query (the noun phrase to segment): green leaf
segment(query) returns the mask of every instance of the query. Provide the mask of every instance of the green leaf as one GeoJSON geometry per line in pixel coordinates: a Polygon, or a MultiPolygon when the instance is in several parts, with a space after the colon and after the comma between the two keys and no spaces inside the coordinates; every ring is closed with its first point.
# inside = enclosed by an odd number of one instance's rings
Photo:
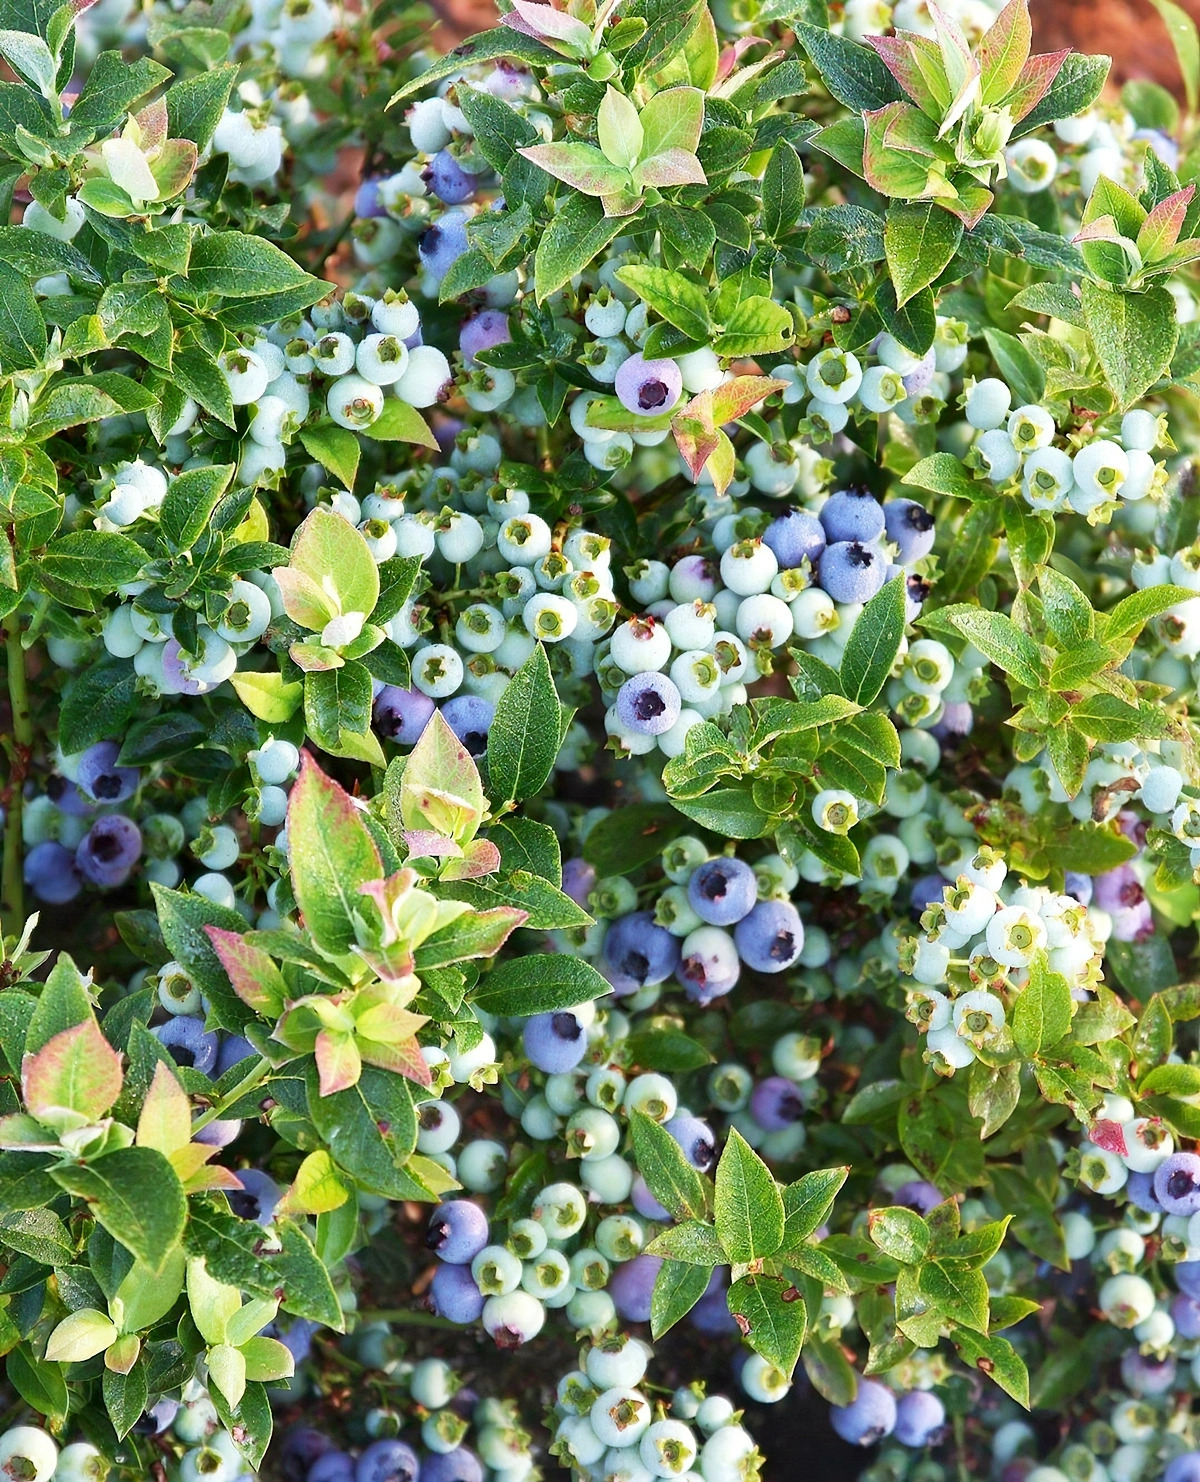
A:
{"type": "Polygon", "coordinates": [[[761,226],[766,235],[776,241],[792,228],[804,206],[805,194],[803,167],[796,151],[788,141],[781,139],[774,148],[763,175],[761,226]]]}
{"type": "Polygon", "coordinates": [[[637,1031],[627,1037],[623,1043],[631,1058],[630,1063],[652,1070],[674,1074],[699,1069],[714,1062],[715,1057],[703,1044],[679,1030],[667,1028],[655,1028],[637,1031]]]}
{"type": "Polygon", "coordinates": [[[395,398],[388,398],[378,418],[362,433],[374,441],[398,441],[436,450],[438,446],[436,438],[429,426],[417,409],[395,398]]]}
{"type": "Polygon", "coordinates": [[[600,876],[631,872],[657,857],[665,846],[687,826],[677,809],[665,803],[631,803],[607,813],[589,831],[582,850],[583,857],[596,868],[600,876]]]}
{"type": "Polygon", "coordinates": [[[1019,400],[1026,403],[1038,403],[1045,392],[1045,375],[1041,365],[1021,341],[1015,336],[990,328],[983,333],[1001,375],[1013,389],[1019,400]]]}
{"type": "Polygon", "coordinates": [[[971,477],[958,458],[949,453],[935,453],[920,460],[903,475],[902,483],[907,487],[976,501],[980,497],[980,487],[971,477]]]}
{"type": "Polygon", "coordinates": [[[921,1265],[918,1277],[919,1290],[942,1315],[975,1332],[986,1335],[988,1328],[988,1310],[989,1296],[987,1282],[980,1271],[951,1262],[932,1261],[921,1265]]]}
{"type": "Polygon", "coordinates": [[[931,1236],[928,1226],[917,1212],[901,1205],[871,1210],[868,1216],[868,1232],[872,1241],[886,1254],[905,1265],[915,1265],[921,1262],[929,1248],[931,1236]]]}
{"type": "Polygon", "coordinates": [[[877,54],[866,46],[835,34],[824,28],[802,21],[795,28],[797,37],[815,67],[822,82],[833,97],[856,113],[880,109],[902,97],[900,88],[877,54]]]}
{"type": "Polygon", "coordinates": [[[983,1373],[1026,1409],[1030,1409],[1030,1382],[1027,1368],[1009,1340],[995,1335],[985,1337],[960,1328],[952,1336],[951,1340],[963,1361],[983,1373]]]}
{"type": "Polygon", "coordinates": [[[46,324],[26,275],[0,260],[0,362],[6,373],[21,370],[31,370],[40,365],[47,349],[46,324]]]}
{"type": "Polygon", "coordinates": [[[360,812],[343,789],[324,774],[308,754],[303,754],[300,776],[289,797],[288,828],[291,850],[293,888],[308,931],[321,949],[336,954],[347,952],[356,942],[355,919],[364,905],[361,886],[385,874],[378,850],[360,812]]]}
{"type": "Polygon", "coordinates": [[[706,292],[681,273],[650,265],[636,264],[618,269],[616,276],[642,298],[650,308],[692,340],[707,341],[711,331],[706,292]]]}
{"type": "Polygon", "coordinates": [[[635,1110],[630,1119],[634,1154],[637,1165],[652,1195],[678,1220],[705,1221],[707,1214],[707,1203],[703,1180],[698,1172],[685,1157],[679,1145],[663,1127],[644,1112],[635,1110]]]}
{"type": "Polygon", "coordinates": [[[307,273],[281,249],[263,238],[235,231],[222,231],[203,234],[193,243],[187,279],[195,290],[231,298],[252,298],[287,290],[304,289],[312,293],[309,302],[315,302],[329,290],[329,285],[307,273]]]}
{"type": "Polygon", "coordinates": [[[1195,22],[1183,8],[1172,0],[1150,0],[1165,24],[1173,45],[1179,65],[1189,112],[1194,114],[1200,101],[1200,39],[1195,22]]]}
{"type": "Polygon", "coordinates": [[[1071,53],[1065,58],[1050,87],[1035,107],[1019,121],[1011,136],[1014,141],[1049,123],[1086,112],[1100,95],[1111,66],[1111,60],[1108,56],[1071,53]]]}
{"type": "Polygon", "coordinates": [[[115,531],[79,530],[70,532],[52,542],[39,560],[39,572],[72,587],[109,592],[136,579],[146,560],[146,553],[134,540],[115,531]]]}
{"type": "Polygon", "coordinates": [[[850,1170],[845,1166],[812,1171],[785,1187],[782,1194],[785,1217],[781,1248],[785,1253],[796,1250],[824,1223],[838,1192],[844,1184],[850,1170]]]}
{"type": "Polygon", "coordinates": [[[1035,643],[1005,614],[976,608],[957,613],[953,617],[954,625],[988,658],[1019,684],[1034,690],[1045,683],[1044,665],[1035,643]]]}
{"type": "Polygon", "coordinates": [[[361,663],[349,662],[337,669],[320,672],[309,672],[304,675],[304,702],[306,726],[313,742],[329,754],[354,758],[382,768],[386,763],[378,739],[370,729],[373,695],[371,675],[361,663]]]}
{"type": "Polygon", "coordinates": [[[1104,288],[1086,278],[1081,285],[1084,318],[1097,355],[1121,411],[1131,406],[1168,371],[1179,333],[1172,296],[1159,284],[1139,294],[1104,288]]]}
{"type": "Polygon", "coordinates": [[[104,1368],[102,1379],[102,1394],[106,1410],[118,1439],[123,1439],[142,1416],[149,1398],[148,1382],[145,1364],[140,1358],[126,1375],[104,1368]]]}
{"type": "Polygon", "coordinates": [[[856,621],[843,651],[839,675],[842,690],[847,699],[865,707],[873,702],[883,687],[894,664],[904,635],[906,604],[905,576],[900,575],[889,581],[866,605],[856,621]]]}
{"type": "Polygon", "coordinates": [[[370,1192],[387,1198],[420,1200],[427,1197],[403,1167],[416,1145],[417,1121],[409,1084],[402,1076],[365,1065],[356,1086],[322,1097],[314,1065],[309,1065],[307,1107],[313,1125],[336,1163],[370,1192]]]}
{"type": "Polygon", "coordinates": [[[698,1221],[688,1220],[662,1231],[647,1248],[650,1254],[690,1264],[707,1266],[711,1272],[713,1267],[724,1263],[725,1258],[722,1246],[713,1228],[698,1221]]]}
{"type": "Polygon", "coordinates": [[[714,1212],[716,1229],[729,1261],[738,1263],[773,1254],[782,1244],[785,1218],[783,1201],[779,1189],[766,1165],[735,1128],[731,1128],[716,1169],[714,1212]]]}
{"type": "Polygon", "coordinates": [[[58,1426],[66,1423],[69,1407],[68,1389],[62,1367],[33,1357],[23,1344],[12,1349],[5,1357],[6,1378],[21,1397],[37,1412],[58,1426]]]}
{"type": "Polygon", "coordinates": [[[229,980],[207,932],[209,926],[237,933],[245,932],[246,922],[238,911],[213,903],[202,896],[170,890],[154,882],[151,886],[163,939],[172,957],[183,965],[193,980],[210,1001],[212,1018],[222,1027],[239,1033],[253,1015],[230,987],[229,980]]]}
{"type": "Polygon", "coordinates": [[[552,773],[561,735],[560,706],[544,647],[538,643],[512,679],[500,698],[488,736],[487,765],[493,802],[522,800],[540,791],[552,773]]]}
{"type": "Polygon", "coordinates": [[[331,423],[323,423],[300,431],[300,440],[305,449],[314,459],[335,476],[347,490],[352,490],[361,454],[361,446],[354,432],[331,423]]]}
{"type": "Polygon", "coordinates": [[[557,211],[538,242],[534,264],[534,283],[536,298],[539,305],[577,273],[582,271],[622,229],[624,218],[605,216],[601,205],[593,199],[572,193],[557,211]]]}
{"type": "Polygon", "coordinates": [[[95,1219],[153,1273],[160,1271],[183,1233],[186,1216],[186,1200],[174,1169],[163,1155],[152,1148],[132,1147],[111,1152],[89,1164],[65,1165],[52,1170],[52,1175],[63,1188],[86,1201],[95,1219]]]}
{"type": "MultiPolygon", "coordinates": [[[[320,590],[333,596],[340,614],[358,613],[367,618],[374,610],[379,594],[378,567],[362,534],[345,519],[326,506],[318,506],[307,516],[292,542],[289,568],[307,578],[320,590]]],[[[286,606],[288,589],[284,586],[286,606]]]]}
{"type": "Polygon", "coordinates": [[[963,224],[957,217],[933,202],[921,201],[890,205],[885,218],[884,243],[889,272],[895,289],[897,304],[901,307],[923,288],[933,283],[953,259],[963,235],[963,224]]]}
{"type": "Polygon", "coordinates": [[[73,678],[65,692],[59,719],[59,741],[66,753],[73,754],[84,750],[97,741],[120,735],[142,704],[137,691],[137,676],[130,661],[123,659],[106,659],[98,665],[73,678]]]}
{"type": "Polygon", "coordinates": [[[555,953],[543,953],[507,960],[483,977],[470,999],[477,1007],[491,1014],[523,1017],[570,1007],[602,997],[612,991],[611,987],[595,968],[583,959],[555,953]]]}
{"type": "Polygon", "coordinates": [[[696,1304],[706,1292],[712,1273],[703,1267],[665,1259],[656,1278],[651,1300],[651,1334],[656,1340],[681,1320],[696,1304]]]}
{"type": "Polygon", "coordinates": [[[235,470],[233,464],[216,464],[183,471],[172,482],[160,507],[160,530],[178,550],[190,550],[207,528],[214,510],[231,482],[235,470]]]}
{"type": "Polygon", "coordinates": [[[238,71],[236,64],[223,64],[208,71],[175,81],[166,94],[169,132],[171,137],[192,140],[200,151],[207,147],[224,111],[238,71]]]}
{"type": "Polygon", "coordinates": [[[688,818],[719,835],[731,838],[760,838],[772,827],[772,817],[756,804],[749,787],[739,786],[715,789],[699,799],[677,802],[678,810],[688,818]]]}
{"type": "Polygon", "coordinates": [[[804,1341],[806,1325],[806,1308],[800,1292],[782,1277],[757,1274],[742,1277],[731,1286],[727,1295],[728,1310],[738,1319],[738,1325],[751,1347],[769,1363],[790,1377],[798,1361],[804,1341]]]}

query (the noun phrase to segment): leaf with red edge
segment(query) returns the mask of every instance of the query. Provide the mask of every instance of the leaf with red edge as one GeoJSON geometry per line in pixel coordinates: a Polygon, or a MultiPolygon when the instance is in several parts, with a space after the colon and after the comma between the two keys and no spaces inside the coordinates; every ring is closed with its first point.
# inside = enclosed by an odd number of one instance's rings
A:
{"type": "Polygon", "coordinates": [[[66,1130],[99,1120],[121,1093],[123,1078],[120,1056],[107,1041],[95,1020],[90,1018],[51,1037],[37,1052],[24,1056],[21,1069],[22,1091],[26,1108],[40,1122],[66,1130]]]}
{"type": "Polygon", "coordinates": [[[696,155],[680,148],[671,148],[660,152],[637,165],[633,172],[635,180],[639,186],[667,187],[681,185],[707,183],[707,177],[696,155]]]}
{"type": "Polygon", "coordinates": [[[1054,53],[1041,54],[1030,58],[1022,69],[1014,87],[1004,102],[1012,115],[1014,122],[1018,122],[1034,110],[1049,90],[1067,58],[1071,53],[1068,48],[1054,53]]]}
{"type": "Polygon", "coordinates": [[[528,146],[518,149],[520,155],[555,178],[588,195],[595,196],[616,195],[628,188],[631,178],[628,169],[614,165],[595,147],[586,143],[557,142],[548,144],[528,146]]]}
{"type": "Polygon", "coordinates": [[[1092,1142],[1101,1149],[1115,1153],[1122,1158],[1126,1156],[1129,1150],[1126,1141],[1123,1123],[1111,1120],[1101,1120],[1093,1124],[1088,1134],[1092,1142]]]}
{"type": "Polygon", "coordinates": [[[977,55],[981,70],[982,100],[986,106],[1003,102],[1015,85],[1029,57],[1032,43],[1032,27],[1026,0],[1010,0],[979,44],[977,55]]]}
{"type": "Polygon", "coordinates": [[[967,230],[973,229],[986,213],[994,199],[993,193],[984,187],[976,185],[959,186],[957,199],[939,198],[941,206],[962,220],[967,230]]]}
{"type": "Polygon", "coordinates": [[[745,375],[735,377],[716,388],[712,395],[712,413],[714,424],[723,425],[743,417],[769,395],[776,391],[785,389],[789,383],[774,377],[745,375]]]}
{"type": "Polygon", "coordinates": [[[361,1038],[356,1042],[363,1061],[382,1069],[391,1071],[428,1088],[432,1085],[432,1075],[430,1067],[423,1057],[419,1043],[415,1037],[397,1044],[384,1044],[361,1038]]]}
{"type": "Polygon", "coordinates": [[[865,38],[912,101],[931,118],[939,120],[951,97],[945,78],[945,70],[938,47],[927,38],[901,32],[891,36],[872,35],[865,38]]]}
{"type": "Polygon", "coordinates": [[[552,43],[561,43],[580,55],[585,55],[591,44],[591,30],[585,23],[550,4],[536,3],[532,0],[512,0],[512,11],[504,17],[505,22],[522,31],[552,43]],[[517,18],[524,24],[517,25],[517,18]]]}
{"type": "Polygon", "coordinates": [[[346,791],[321,771],[308,752],[303,752],[300,777],[292,789],[287,814],[294,891],[308,931],[321,949],[336,953],[348,951],[356,942],[355,919],[361,910],[361,885],[384,874],[378,850],[360,811],[346,791]]]}
{"type": "Polygon", "coordinates": [[[286,984],[278,967],[267,953],[236,932],[209,925],[204,927],[217,956],[239,998],[257,1013],[272,1017],[281,1012],[287,996],[286,984]]]}
{"type": "Polygon", "coordinates": [[[879,110],[865,112],[866,134],[863,158],[864,176],[870,185],[884,195],[906,199],[916,199],[928,194],[930,167],[935,156],[931,148],[916,150],[916,135],[913,128],[913,117],[930,123],[914,105],[898,102],[879,110]],[[889,135],[900,141],[893,144],[889,135]]]}
{"type": "Polygon", "coordinates": [[[1136,244],[1146,263],[1156,263],[1176,246],[1186,217],[1188,207],[1195,193],[1195,185],[1189,186],[1167,197],[1152,209],[1139,230],[1136,244]]]}
{"type": "Polygon", "coordinates": [[[698,479],[701,471],[718,444],[718,432],[714,419],[712,391],[701,391],[673,418],[671,426],[678,449],[694,479],[698,479]]]}
{"type": "Polygon", "coordinates": [[[167,104],[165,98],[160,97],[137,112],[134,116],[139,135],[134,139],[139,148],[146,154],[163,146],[167,141],[169,124],[167,104]]]}
{"type": "Polygon", "coordinates": [[[319,1088],[322,1096],[330,1096],[356,1085],[361,1075],[362,1061],[355,1037],[347,1032],[322,1029],[317,1035],[314,1050],[319,1077],[319,1088]]]}
{"type": "Polygon", "coordinates": [[[416,967],[419,972],[473,959],[495,956],[514,931],[528,920],[529,912],[516,907],[502,906],[464,914],[428,937],[416,951],[416,967]]]}
{"type": "Polygon", "coordinates": [[[441,870],[440,877],[447,881],[474,879],[495,873],[500,867],[501,859],[499,850],[490,840],[476,839],[469,844],[459,859],[453,860],[441,870]]]}

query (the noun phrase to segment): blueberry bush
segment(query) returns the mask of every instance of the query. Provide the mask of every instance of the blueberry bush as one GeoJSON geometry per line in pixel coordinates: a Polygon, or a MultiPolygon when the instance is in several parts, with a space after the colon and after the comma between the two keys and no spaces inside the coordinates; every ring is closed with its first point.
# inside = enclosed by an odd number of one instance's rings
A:
{"type": "Polygon", "coordinates": [[[869,1482],[1196,1482],[1200,1477],[1200,982],[1192,981],[1200,903],[1200,295],[1200,37],[1173,0],[1153,0],[1177,47],[1184,104],[1150,82],[1106,92],[1107,57],[1034,53],[1026,0],[503,0],[498,24],[439,56],[415,5],[314,0],[0,0],[0,605],[5,683],[0,993],[0,1477],[18,1481],[534,1482],[565,1470],[583,1482],[741,1482],[793,1475],[795,1439],[869,1482]]]}

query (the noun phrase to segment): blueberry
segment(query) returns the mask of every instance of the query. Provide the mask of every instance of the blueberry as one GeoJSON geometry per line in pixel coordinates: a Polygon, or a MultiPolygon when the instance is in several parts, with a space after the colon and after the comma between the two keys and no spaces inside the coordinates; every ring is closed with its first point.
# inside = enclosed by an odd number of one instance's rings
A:
{"type": "Polygon", "coordinates": [[[465,321],[459,334],[459,347],[467,366],[473,366],[479,353],[511,340],[511,333],[507,314],[500,310],[486,309],[465,321]]]}
{"type": "Polygon", "coordinates": [[[363,181],[357,188],[354,199],[354,211],[356,216],[363,218],[373,218],[386,216],[387,212],[380,199],[379,186],[379,178],[375,177],[363,181]]]}
{"type": "Polygon", "coordinates": [[[404,745],[413,745],[418,740],[436,707],[432,699],[420,691],[393,686],[385,686],[375,701],[374,712],[374,724],[381,736],[404,745]]]}
{"type": "Polygon", "coordinates": [[[759,1083],[752,1094],[750,1104],[751,1114],[760,1127],[769,1132],[781,1131],[791,1126],[802,1118],[804,1111],[804,1102],[794,1082],[782,1076],[770,1076],[759,1083]]]}
{"type": "Polygon", "coordinates": [[[440,1259],[451,1264],[468,1265],[487,1244],[489,1227],[487,1217],[482,1209],[472,1201],[460,1199],[449,1201],[438,1206],[431,1217],[426,1236],[426,1245],[438,1255],[440,1259]]]}
{"type": "Polygon", "coordinates": [[[848,1405],[831,1407],[830,1418],[834,1431],[846,1442],[853,1445],[868,1446],[891,1434],[897,1419],[897,1405],[894,1393],[880,1382],[860,1377],[855,1399],[848,1405]]]}
{"type": "Polygon", "coordinates": [[[423,267],[440,280],[458,258],[468,250],[468,243],[465,227],[465,217],[452,212],[446,214],[422,233],[418,242],[418,253],[423,267]]]}
{"type": "Polygon", "coordinates": [[[1195,1299],[1200,1299],[1200,1261],[1185,1261],[1176,1263],[1172,1268],[1173,1276],[1180,1291],[1195,1299]]]}
{"type": "Polygon", "coordinates": [[[630,980],[639,987],[658,984],[666,980],[676,969],[680,955],[679,940],[665,928],[656,924],[651,911],[637,911],[621,917],[609,926],[604,942],[604,958],[613,971],[630,980]]]}
{"type": "Polygon", "coordinates": [[[101,888],[114,888],[124,883],[142,853],[141,832],[133,821],[121,815],[112,815],[98,819],[80,842],[75,852],[75,862],[80,874],[101,888]]]}
{"type": "Polygon", "coordinates": [[[1155,1196],[1168,1214],[1189,1216],[1200,1210],[1200,1155],[1186,1152],[1176,1152],[1166,1159],[1154,1173],[1153,1187],[1155,1196]]]}
{"type": "Polygon", "coordinates": [[[40,901],[50,905],[60,905],[69,902],[79,894],[82,886],[74,855],[57,841],[46,840],[33,846],[25,856],[23,868],[24,880],[40,901]]]}
{"type": "Polygon", "coordinates": [[[932,552],[935,536],[935,523],[933,515],[915,500],[895,499],[887,502],[883,507],[887,538],[899,548],[897,558],[901,567],[910,565],[932,552]]]}
{"type": "Polygon", "coordinates": [[[1181,1293],[1172,1300],[1170,1314],[1179,1335],[1186,1340],[1192,1340],[1200,1336],[1200,1301],[1181,1293]]]}
{"type": "Polygon", "coordinates": [[[299,1426],[291,1429],[284,1435],[279,1451],[280,1471],[285,1482],[306,1482],[308,1472],[319,1458],[334,1449],[334,1443],[327,1435],[310,1427],[299,1426]]]}
{"type": "MultiPolygon", "coordinates": [[[[1129,1202],[1136,1208],[1148,1213],[1157,1214],[1164,1214],[1164,1206],[1159,1202],[1154,1189],[1154,1177],[1151,1173],[1131,1172],[1124,1190],[1129,1202]]],[[[1197,1262],[1197,1288],[1196,1295],[1200,1295],[1200,1262],[1197,1262]]],[[[1179,1263],[1174,1268],[1177,1275],[1184,1263],[1179,1263]]]]}
{"type": "Polygon", "coordinates": [[[614,389],[623,406],[632,413],[648,416],[653,416],[669,411],[674,407],[682,392],[682,375],[676,362],[668,359],[646,360],[641,353],[635,353],[623,362],[616,372],[614,389]]]}
{"type": "Polygon", "coordinates": [[[895,1203],[915,1210],[922,1215],[927,1214],[943,1201],[943,1195],[933,1184],[925,1180],[909,1180],[895,1190],[894,1199],[895,1203]]]}
{"type": "Polygon", "coordinates": [[[264,1227],[270,1223],[281,1195],[280,1187],[266,1173],[254,1168],[247,1168],[237,1171],[243,1187],[238,1191],[230,1191],[227,1196],[231,1210],[240,1218],[254,1222],[264,1227]]]}
{"type": "Polygon", "coordinates": [[[46,793],[59,811],[72,816],[84,816],[92,811],[91,802],[84,795],[76,784],[55,774],[47,779],[45,789],[46,793]]]}
{"type": "Polygon", "coordinates": [[[277,1334],[279,1339],[292,1355],[295,1364],[299,1365],[307,1360],[311,1354],[313,1336],[320,1330],[321,1324],[309,1319],[301,1318],[294,1318],[284,1327],[277,1327],[277,1334]]]}
{"type": "Polygon", "coordinates": [[[416,1482],[421,1472],[421,1467],[416,1454],[408,1444],[396,1437],[379,1439],[367,1446],[359,1457],[355,1473],[355,1482],[416,1482]]]}
{"type": "Polygon", "coordinates": [[[305,1482],[355,1482],[355,1462],[349,1453],[339,1450],[327,1452],[318,1458],[306,1475],[305,1482]]]}
{"type": "Polygon", "coordinates": [[[480,756],[486,751],[488,735],[495,714],[495,707],[492,702],[479,696],[467,694],[459,694],[446,702],[442,708],[442,714],[450,728],[472,756],[480,756]]]}
{"type": "Polygon", "coordinates": [[[625,729],[634,734],[656,736],[669,731],[679,717],[682,701],[677,687],[669,677],[656,671],[636,674],[624,683],[618,693],[616,704],[618,720],[625,729]]]}
{"type": "Polygon", "coordinates": [[[445,1453],[429,1453],[421,1465],[420,1482],[483,1482],[484,1470],[474,1452],[465,1447],[460,1447],[445,1453]]]}
{"type": "Polygon", "coordinates": [[[1126,1387],[1137,1395],[1160,1395],[1173,1387],[1177,1371],[1176,1361],[1170,1355],[1160,1358],[1150,1355],[1144,1355],[1135,1348],[1130,1348],[1121,1358],[1121,1378],[1126,1387]]]}
{"type": "Polygon", "coordinates": [[[729,1311],[726,1293],[723,1287],[707,1293],[701,1297],[689,1315],[690,1322],[697,1331],[708,1337],[719,1337],[738,1333],[737,1321],[729,1311]]]}
{"type": "Polygon", "coordinates": [[[941,875],[928,875],[921,877],[912,884],[910,899],[910,913],[917,921],[931,904],[942,903],[946,880],[941,875]]]}
{"type": "Polygon", "coordinates": [[[773,520],[762,535],[763,543],[775,554],[780,569],[791,569],[799,566],[804,559],[815,565],[827,542],[824,528],[817,516],[805,510],[792,508],[773,520]]]}
{"type": "Polygon", "coordinates": [[[946,1408],[936,1395],[925,1389],[915,1389],[896,1400],[896,1428],[893,1433],[902,1446],[935,1446],[940,1438],[946,1422],[946,1408]]]}
{"type": "Polygon", "coordinates": [[[757,881],[753,869],[744,861],[731,857],[719,857],[705,861],[692,875],[688,883],[688,902],[701,919],[710,925],[725,926],[741,921],[754,907],[757,897],[757,881]]]}
{"type": "Polygon", "coordinates": [[[735,943],[728,933],[717,927],[703,926],[690,933],[681,943],[681,961],[676,970],[676,977],[684,987],[689,998],[703,1006],[730,991],[737,983],[740,973],[740,961],[735,943]]]}
{"type": "Polygon", "coordinates": [[[740,957],[750,968],[763,973],[781,972],[792,966],[798,960],[804,944],[804,928],[798,913],[790,901],[772,900],[759,901],[735,927],[734,938],[740,957]]]}
{"type": "Polygon", "coordinates": [[[137,768],[117,767],[116,762],[120,747],[116,742],[104,741],[87,748],[78,764],[76,776],[78,787],[94,801],[105,804],[119,803],[132,796],[138,784],[139,774],[137,768]]]}
{"type": "Polygon", "coordinates": [[[647,1322],[650,1316],[652,1294],[657,1276],[662,1264],[661,1258],[642,1253],[633,1259],[618,1266],[610,1278],[608,1289],[620,1317],[630,1322],[647,1322]]]}
{"type": "Polygon", "coordinates": [[[849,604],[866,602],[880,590],[886,578],[886,563],[877,548],[854,541],[843,541],[827,546],[818,563],[818,577],[820,585],[835,602],[849,604]]]}
{"type": "Polygon", "coordinates": [[[428,166],[422,172],[422,178],[432,193],[448,205],[459,205],[469,200],[475,195],[477,177],[464,170],[457,159],[445,148],[434,155],[428,166]]]}
{"type": "Polygon", "coordinates": [[[1200,1482],[1200,1451],[1189,1451],[1181,1454],[1173,1458],[1163,1474],[1162,1482],[1200,1482]]]}
{"type": "Polygon", "coordinates": [[[593,866],[583,859],[576,857],[566,860],[562,866],[561,885],[563,892],[579,906],[586,908],[588,898],[596,880],[596,872],[593,866]]]}
{"type": "Polygon", "coordinates": [[[575,1014],[568,1010],[560,1010],[535,1015],[525,1021],[523,1036],[524,1051],[533,1065],[548,1074],[557,1074],[569,1071],[579,1064],[586,1052],[588,1041],[586,1031],[575,1014]]]}
{"type": "Polygon", "coordinates": [[[679,1113],[664,1124],[665,1129],[680,1147],[689,1163],[698,1170],[706,1172],[712,1168],[716,1160],[715,1137],[709,1125],[699,1118],[686,1113],[679,1113]]]}
{"type": "Polygon", "coordinates": [[[670,1213],[650,1192],[643,1177],[639,1174],[634,1181],[631,1192],[631,1201],[636,1212],[645,1219],[665,1222],[670,1219],[670,1213]]]}
{"type": "Polygon", "coordinates": [[[435,1314],[457,1324],[466,1325],[478,1321],[482,1313],[484,1301],[468,1265],[441,1264],[436,1268],[429,1290],[430,1305],[435,1314]]]}
{"type": "Polygon", "coordinates": [[[179,1015],[153,1028],[152,1033],[168,1051],[176,1064],[208,1075],[215,1067],[219,1046],[219,1036],[214,1032],[206,1031],[202,1019],[193,1016],[179,1015]]]}
{"type": "Polygon", "coordinates": [[[827,543],[853,542],[869,543],[878,539],[885,530],[885,514],[883,508],[866,487],[857,486],[832,494],[819,511],[820,522],[824,529],[827,543]]]}

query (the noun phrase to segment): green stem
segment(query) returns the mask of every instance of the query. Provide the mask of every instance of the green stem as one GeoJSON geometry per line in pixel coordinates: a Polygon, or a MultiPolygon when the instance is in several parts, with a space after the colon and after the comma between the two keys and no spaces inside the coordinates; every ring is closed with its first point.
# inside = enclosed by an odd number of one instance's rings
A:
{"type": "Polygon", "coordinates": [[[248,1072],[228,1093],[215,1103],[194,1122],[192,1128],[193,1134],[213,1121],[221,1118],[226,1111],[260,1084],[271,1070],[271,1062],[264,1057],[259,1057],[248,1072]]]}
{"type": "Polygon", "coordinates": [[[10,770],[8,779],[2,874],[0,878],[0,922],[6,934],[20,934],[25,918],[23,884],[22,823],[24,785],[33,752],[34,730],[28,695],[24,652],[19,618],[13,612],[4,621],[7,684],[12,716],[12,738],[10,748],[10,770]]]}

